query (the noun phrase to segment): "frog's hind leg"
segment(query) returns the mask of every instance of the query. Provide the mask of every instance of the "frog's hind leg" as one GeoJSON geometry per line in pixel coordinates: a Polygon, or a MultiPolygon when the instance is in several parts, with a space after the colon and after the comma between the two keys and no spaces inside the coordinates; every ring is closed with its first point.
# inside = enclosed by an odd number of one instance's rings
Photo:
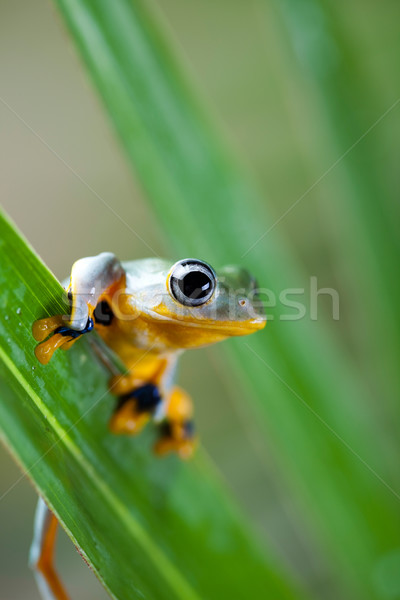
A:
{"type": "Polygon", "coordinates": [[[156,364],[150,362],[150,372],[146,372],[146,366],[142,366],[140,378],[134,369],[124,374],[118,374],[111,378],[109,386],[112,394],[118,396],[118,403],[109,425],[111,432],[118,434],[135,434],[140,432],[150,419],[160,420],[160,415],[163,415],[164,405],[165,387],[164,383],[173,372],[176,364],[176,359],[163,359],[157,360],[156,364]]]}
{"type": "Polygon", "coordinates": [[[155,414],[162,403],[162,399],[157,385],[150,383],[136,388],[129,392],[119,397],[119,402],[110,422],[109,426],[111,431],[116,434],[136,434],[140,432],[150,419],[155,414]]]}
{"type": "Polygon", "coordinates": [[[42,498],[39,498],[35,516],[34,535],[30,551],[29,563],[34,572],[37,583],[43,600],[70,600],[67,595],[54,568],[54,558],[56,535],[58,522],[55,516],[49,509],[42,498]]]}
{"type": "Polygon", "coordinates": [[[171,452],[176,452],[181,458],[186,459],[192,455],[197,443],[197,438],[194,433],[193,414],[193,408],[192,401],[188,394],[181,388],[175,386],[172,390],[167,400],[166,406],[165,419],[161,425],[160,430],[160,436],[154,447],[155,453],[160,456],[167,454],[171,452]]]}

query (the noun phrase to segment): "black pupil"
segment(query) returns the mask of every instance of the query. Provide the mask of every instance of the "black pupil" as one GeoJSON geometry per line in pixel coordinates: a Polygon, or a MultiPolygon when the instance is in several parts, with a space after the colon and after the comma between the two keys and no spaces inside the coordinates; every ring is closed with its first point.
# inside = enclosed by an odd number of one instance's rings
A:
{"type": "Polygon", "coordinates": [[[203,298],[207,296],[212,286],[212,283],[208,275],[200,271],[191,271],[185,275],[180,279],[177,280],[179,288],[184,295],[189,298],[194,299],[199,299],[203,298]]]}

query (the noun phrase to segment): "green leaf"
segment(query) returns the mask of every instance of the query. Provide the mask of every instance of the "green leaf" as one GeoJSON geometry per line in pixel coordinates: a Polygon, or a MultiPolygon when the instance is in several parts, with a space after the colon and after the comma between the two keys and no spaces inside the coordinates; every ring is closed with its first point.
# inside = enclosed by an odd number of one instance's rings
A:
{"type": "Polygon", "coordinates": [[[137,438],[112,435],[106,427],[116,402],[107,391],[108,373],[97,360],[86,340],[81,340],[68,352],[58,352],[49,365],[39,365],[33,353],[35,343],[31,334],[32,322],[38,318],[68,311],[61,286],[5,218],[0,215],[0,247],[2,259],[0,265],[1,304],[0,337],[0,424],[2,437],[34,484],[50,505],[72,539],[113,597],[122,600],[146,597],[158,600],[176,598],[190,599],[232,597],[238,598],[261,597],[265,594],[284,599],[297,598],[280,576],[278,569],[271,559],[267,560],[218,479],[218,475],[201,451],[191,463],[183,464],[175,456],[162,461],[151,454],[152,431],[137,438]]]}
{"type": "Polygon", "coordinates": [[[307,88],[309,112],[303,116],[310,124],[314,121],[316,113],[322,115],[318,139],[313,140],[316,166],[320,173],[335,163],[335,183],[327,217],[335,221],[346,220],[346,227],[341,228],[340,236],[332,258],[340,264],[348,286],[353,318],[358,320],[356,331],[361,332],[358,342],[361,351],[373,367],[380,363],[373,376],[379,377],[380,393],[384,393],[396,435],[400,434],[400,424],[397,397],[400,390],[400,322],[398,304],[400,285],[397,277],[399,254],[398,234],[390,206],[391,192],[387,174],[382,172],[381,152],[386,143],[381,137],[382,128],[396,122],[400,109],[400,99],[398,95],[387,98],[376,89],[376,82],[363,73],[365,56],[353,31],[347,37],[340,13],[335,5],[317,0],[286,0],[276,4],[287,28],[289,42],[293,53],[291,69],[304,72],[309,83],[307,88]],[[364,311],[358,311],[359,297],[363,297],[364,311]],[[370,332],[367,343],[363,334],[367,326],[370,332]],[[378,310],[380,315],[379,319],[370,319],[378,310]],[[378,350],[383,346],[387,349],[384,354],[378,350]],[[368,265],[368,269],[360,269],[358,265],[368,265]]]}
{"type": "MultiPolygon", "coordinates": [[[[307,544],[311,545],[334,597],[366,598],[375,594],[371,573],[398,543],[400,533],[396,487],[400,484],[394,442],[385,433],[378,407],[371,400],[370,393],[352,360],[319,320],[280,321],[280,307],[274,309],[274,320],[264,332],[246,341],[232,342],[227,347],[237,378],[241,381],[246,403],[262,432],[271,437],[281,472],[291,492],[295,518],[307,544]]],[[[101,95],[141,182],[179,256],[198,255],[216,265],[226,262],[245,263],[257,276],[261,283],[278,294],[286,288],[308,287],[305,277],[291,253],[273,229],[274,222],[259,192],[223,145],[179,67],[158,21],[147,2],[123,0],[79,0],[56,0],[101,95]]]]}

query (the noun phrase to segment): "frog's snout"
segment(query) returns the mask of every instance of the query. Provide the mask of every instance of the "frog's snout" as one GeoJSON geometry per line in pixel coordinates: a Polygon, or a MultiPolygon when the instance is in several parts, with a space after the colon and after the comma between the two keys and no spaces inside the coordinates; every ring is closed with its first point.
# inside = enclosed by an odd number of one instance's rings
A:
{"type": "Polygon", "coordinates": [[[267,323],[267,319],[265,315],[260,315],[255,318],[248,321],[244,322],[244,327],[247,331],[245,332],[249,333],[252,333],[263,329],[267,323]]]}
{"type": "Polygon", "coordinates": [[[267,318],[266,315],[260,315],[262,316],[258,316],[253,322],[255,330],[260,330],[264,328],[267,322],[267,318]]]}
{"type": "Polygon", "coordinates": [[[241,320],[243,320],[243,326],[251,332],[260,330],[264,328],[267,322],[267,318],[265,313],[264,308],[257,303],[252,302],[249,298],[244,296],[238,298],[238,311],[240,315],[241,320]]]}

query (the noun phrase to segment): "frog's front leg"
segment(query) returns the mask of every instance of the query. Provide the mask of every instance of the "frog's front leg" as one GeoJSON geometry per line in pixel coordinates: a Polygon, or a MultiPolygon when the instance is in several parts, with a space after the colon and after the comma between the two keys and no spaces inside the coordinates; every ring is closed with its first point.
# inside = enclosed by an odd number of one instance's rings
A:
{"type": "Polygon", "coordinates": [[[55,316],[39,320],[34,323],[32,328],[33,336],[39,343],[35,350],[35,355],[42,364],[47,364],[57,348],[67,349],[82,335],[91,331],[94,327],[93,314],[101,296],[125,284],[125,273],[118,259],[112,253],[102,253],[96,256],[84,258],[75,262],[72,268],[68,295],[71,301],[71,314],[69,318],[62,315],[55,316]]]}
{"type": "Polygon", "coordinates": [[[131,370],[124,374],[117,375],[111,378],[109,385],[110,392],[118,398],[118,403],[109,424],[110,430],[116,434],[138,434],[150,419],[160,420],[164,413],[165,399],[170,388],[176,367],[177,357],[173,355],[168,357],[148,358],[146,351],[143,357],[135,362],[131,370]]]}

